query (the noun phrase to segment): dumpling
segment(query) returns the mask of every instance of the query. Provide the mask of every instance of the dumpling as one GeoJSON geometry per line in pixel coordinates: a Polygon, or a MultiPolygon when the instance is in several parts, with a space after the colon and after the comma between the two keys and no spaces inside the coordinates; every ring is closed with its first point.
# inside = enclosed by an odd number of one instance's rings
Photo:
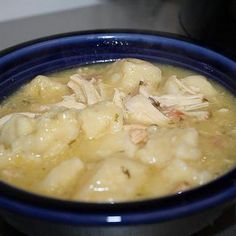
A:
{"type": "Polygon", "coordinates": [[[126,157],[131,158],[133,157],[138,147],[132,141],[128,132],[129,131],[122,130],[121,131],[110,134],[109,133],[102,136],[101,138],[88,140],[86,139],[80,140],[79,146],[79,150],[78,152],[82,159],[83,160],[89,161],[93,161],[100,160],[104,158],[109,158],[112,156],[122,155],[126,157]]]}
{"type": "Polygon", "coordinates": [[[137,152],[137,157],[145,163],[154,164],[160,167],[164,167],[168,164],[170,160],[174,159],[191,160],[196,160],[201,157],[201,152],[199,148],[199,142],[198,144],[199,137],[198,133],[195,128],[174,128],[170,129],[166,128],[159,128],[149,135],[149,139],[145,146],[137,152]]]}
{"type": "Polygon", "coordinates": [[[162,79],[161,74],[161,70],[156,66],[148,62],[142,60],[136,59],[122,59],[114,63],[107,72],[103,75],[104,81],[109,83],[121,89],[127,93],[136,93],[140,84],[145,84],[149,89],[153,90],[157,89],[162,79]]]}
{"type": "Polygon", "coordinates": [[[51,79],[46,76],[44,76],[40,75],[34,78],[29,84],[25,86],[24,90],[27,97],[28,96],[33,102],[36,98],[36,102],[43,103],[51,103],[60,101],[62,96],[68,95],[70,94],[70,90],[69,89],[66,85],[51,79]]]}
{"type": "Polygon", "coordinates": [[[14,115],[10,120],[5,123],[0,131],[0,139],[1,143],[5,145],[5,147],[11,150],[13,155],[19,154],[25,157],[36,157],[53,156],[61,152],[69,143],[77,138],[80,129],[79,125],[78,116],[77,112],[73,110],[59,109],[55,109],[36,118],[30,118],[23,115],[14,115]]]}
{"type": "Polygon", "coordinates": [[[118,107],[111,102],[102,102],[95,104],[88,107],[84,109],[80,112],[79,118],[81,122],[81,128],[82,130],[89,139],[96,138],[97,138],[108,132],[113,133],[121,130],[123,125],[123,114],[121,108],[118,107]]]}
{"type": "Polygon", "coordinates": [[[146,165],[134,160],[123,158],[111,157],[113,158],[108,158],[102,161],[89,173],[84,177],[84,181],[75,194],[73,198],[88,201],[95,201],[99,202],[104,201],[112,202],[117,201],[122,201],[127,200],[134,199],[138,196],[138,191],[145,182],[147,178],[147,174],[148,168],[146,165]]]}
{"type": "Polygon", "coordinates": [[[56,194],[59,196],[63,193],[67,191],[74,185],[76,185],[77,181],[77,179],[81,173],[84,168],[84,165],[82,161],[78,158],[75,157],[70,159],[62,161],[62,162],[55,167],[51,169],[47,175],[44,178],[36,187],[42,192],[48,194],[56,194]]]}
{"type": "Polygon", "coordinates": [[[7,147],[11,146],[15,141],[21,137],[26,136],[31,133],[35,130],[35,126],[36,124],[34,119],[28,117],[28,116],[22,114],[17,114],[17,113],[6,116],[4,117],[9,118],[4,120],[7,120],[3,123],[0,134],[0,143],[7,147]]]}

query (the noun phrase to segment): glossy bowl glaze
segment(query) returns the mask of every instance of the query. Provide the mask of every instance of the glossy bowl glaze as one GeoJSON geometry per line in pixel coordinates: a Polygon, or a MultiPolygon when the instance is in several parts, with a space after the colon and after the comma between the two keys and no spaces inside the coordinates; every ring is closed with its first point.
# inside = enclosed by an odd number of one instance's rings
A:
{"type": "MultiPolygon", "coordinates": [[[[234,169],[220,178],[204,186],[187,191],[183,193],[166,197],[135,202],[108,204],[98,204],[64,201],[40,196],[20,190],[0,182],[0,210],[2,216],[19,230],[29,235],[123,235],[190,235],[214,220],[225,206],[232,204],[236,196],[236,170],[234,169]]],[[[120,58],[134,57],[155,62],[176,65],[193,70],[219,82],[234,94],[236,90],[236,63],[222,55],[183,39],[172,35],[157,34],[152,32],[120,31],[86,31],[49,37],[26,43],[3,51],[0,55],[0,98],[3,99],[25,83],[39,74],[46,74],[71,67],[88,64],[113,61],[120,58]]]]}

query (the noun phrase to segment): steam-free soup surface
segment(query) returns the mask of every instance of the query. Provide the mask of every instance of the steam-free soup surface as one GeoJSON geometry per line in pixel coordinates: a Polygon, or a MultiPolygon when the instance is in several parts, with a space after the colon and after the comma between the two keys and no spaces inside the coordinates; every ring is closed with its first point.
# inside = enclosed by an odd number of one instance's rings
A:
{"type": "Polygon", "coordinates": [[[47,76],[39,75],[3,102],[0,109],[0,176],[1,180],[16,186],[33,192],[58,198],[82,201],[106,202],[129,201],[157,197],[181,192],[206,183],[218,177],[235,166],[236,107],[234,97],[222,87],[205,77],[184,69],[165,65],[154,65],[148,62],[135,59],[123,59],[109,64],[93,65],[60,72],[47,76]]]}

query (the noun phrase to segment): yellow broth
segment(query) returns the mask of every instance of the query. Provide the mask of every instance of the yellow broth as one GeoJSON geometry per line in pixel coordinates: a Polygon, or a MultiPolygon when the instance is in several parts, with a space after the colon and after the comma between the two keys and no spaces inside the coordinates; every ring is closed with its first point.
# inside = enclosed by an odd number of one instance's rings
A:
{"type": "Polygon", "coordinates": [[[84,201],[106,202],[129,201],[140,199],[152,198],[177,193],[207,183],[235,167],[235,158],[236,114],[235,97],[224,88],[211,80],[202,79],[212,86],[212,91],[204,93],[194,84],[184,83],[189,76],[196,75],[195,72],[174,66],[158,64],[154,65],[134,59],[127,59],[115,64],[101,64],[72,69],[55,73],[45,77],[38,77],[2,102],[0,112],[2,118],[13,113],[12,117],[0,125],[0,177],[2,181],[35,193],[52,196],[56,198],[84,201]],[[147,86],[150,97],[145,98],[160,112],[167,118],[168,122],[152,124],[148,119],[142,122],[142,114],[136,113],[142,109],[134,110],[133,103],[129,101],[140,93],[140,86],[147,86]],[[72,75],[80,75],[74,80],[84,80],[94,86],[100,98],[91,105],[84,89],[82,98],[68,85],[72,75]],[[199,109],[192,110],[187,105],[180,111],[177,105],[168,107],[169,97],[182,96],[189,98],[196,95],[203,95],[199,109]],[[85,107],[80,109],[56,105],[63,101],[64,97],[73,95],[74,103],[85,107]],[[114,101],[114,88],[123,92],[126,100],[123,110],[114,101]],[[138,88],[133,85],[129,77],[139,78],[138,88]],[[174,75],[178,78],[176,84],[172,84],[169,78],[174,75]],[[50,130],[55,131],[55,137],[47,136],[50,130]],[[68,126],[63,118],[68,116],[71,121],[68,126]],[[158,99],[167,95],[167,99],[162,103],[158,99]],[[38,132],[42,126],[47,134],[38,132]],[[159,81],[157,85],[154,77],[159,75],[159,81]],[[161,71],[161,77],[158,71],[152,67],[158,67],[161,71]],[[59,119],[59,115],[65,124],[61,125],[59,119]],[[28,113],[37,115],[29,118],[28,113]],[[79,130],[73,134],[73,127],[79,130]],[[101,87],[105,95],[101,96],[101,87]],[[153,105],[155,98],[159,102],[153,105]],[[185,114],[183,109],[190,110],[185,114]],[[48,77],[52,82],[48,84],[48,77]],[[61,143],[65,139],[66,145],[61,143]],[[170,85],[166,86],[169,79],[170,85]],[[172,86],[178,86],[177,90],[172,86]],[[41,126],[36,123],[42,122],[41,126]],[[39,148],[30,147],[34,145],[39,148]],[[107,119],[105,123],[102,119],[107,119]]]}

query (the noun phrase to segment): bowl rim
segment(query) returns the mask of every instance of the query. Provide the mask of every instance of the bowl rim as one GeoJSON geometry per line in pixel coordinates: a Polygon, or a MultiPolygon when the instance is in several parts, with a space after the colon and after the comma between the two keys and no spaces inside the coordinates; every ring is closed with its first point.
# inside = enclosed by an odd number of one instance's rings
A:
{"type": "Polygon", "coordinates": [[[26,47],[39,43],[40,43],[51,40],[69,37],[86,35],[95,34],[131,34],[148,35],[164,37],[170,38],[190,43],[216,53],[221,55],[230,60],[236,62],[236,58],[230,55],[227,55],[218,48],[217,49],[214,45],[212,46],[197,39],[190,38],[189,36],[185,36],[177,33],[166,32],[154,30],[141,29],[119,28],[118,29],[114,28],[110,28],[106,29],[86,30],[77,31],[73,31],[62,33],[55,34],[46,36],[40,37],[17,44],[0,50],[0,57],[1,57],[12,52],[20,49],[26,47]]]}
{"type": "MultiPolygon", "coordinates": [[[[73,224],[95,225],[106,224],[127,224],[148,223],[174,219],[198,212],[201,210],[214,207],[227,201],[234,199],[236,196],[236,189],[235,185],[236,175],[236,168],[217,179],[203,186],[186,191],[180,194],[172,195],[159,198],[132,202],[126,202],[110,204],[111,203],[94,203],[74,202],[56,199],[38,195],[22,190],[4,183],[0,181],[0,188],[1,192],[0,199],[0,207],[29,216],[32,216],[62,222],[67,222],[73,224]]],[[[55,40],[62,40],[69,37],[92,35],[96,37],[99,35],[131,35],[135,37],[139,36],[144,37],[152,36],[168,40],[176,41],[181,45],[186,45],[189,47],[196,47],[200,50],[210,53],[212,57],[216,56],[226,63],[230,62],[230,66],[235,66],[234,70],[236,75],[236,63],[230,59],[206,47],[191,39],[176,34],[145,30],[110,29],[112,30],[93,30],[72,32],[54,35],[33,40],[8,48],[0,52],[0,61],[6,56],[14,53],[19,50],[23,50],[34,45],[55,40]]]]}

